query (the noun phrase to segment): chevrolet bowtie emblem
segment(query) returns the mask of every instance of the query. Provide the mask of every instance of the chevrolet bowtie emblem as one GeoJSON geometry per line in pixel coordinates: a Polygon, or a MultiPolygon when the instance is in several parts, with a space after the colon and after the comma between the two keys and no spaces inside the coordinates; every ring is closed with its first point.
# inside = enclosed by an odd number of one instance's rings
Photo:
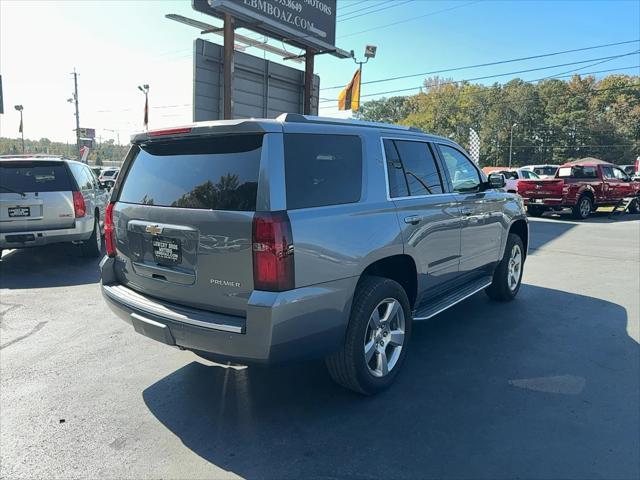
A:
{"type": "Polygon", "coordinates": [[[162,233],[163,229],[164,228],[157,225],[148,225],[145,227],[145,231],[154,235],[157,235],[162,233]]]}

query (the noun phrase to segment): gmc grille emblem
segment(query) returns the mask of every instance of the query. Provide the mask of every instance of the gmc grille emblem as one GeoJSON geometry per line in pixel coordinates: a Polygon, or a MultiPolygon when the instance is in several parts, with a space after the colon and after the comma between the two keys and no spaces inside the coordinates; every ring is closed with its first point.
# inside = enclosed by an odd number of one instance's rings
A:
{"type": "Polygon", "coordinates": [[[145,227],[145,231],[154,235],[158,235],[162,233],[163,229],[164,228],[157,225],[148,225],[145,227]]]}

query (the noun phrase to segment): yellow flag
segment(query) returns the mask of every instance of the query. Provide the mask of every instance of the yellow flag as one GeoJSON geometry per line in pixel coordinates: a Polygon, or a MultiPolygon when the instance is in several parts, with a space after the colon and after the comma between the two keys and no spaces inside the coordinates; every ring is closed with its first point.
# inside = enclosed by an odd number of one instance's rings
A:
{"type": "Polygon", "coordinates": [[[356,111],[359,109],[360,99],[361,75],[361,70],[357,69],[352,79],[349,83],[340,93],[338,97],[338,104],[339,110],[349,110],[356,111]]]}

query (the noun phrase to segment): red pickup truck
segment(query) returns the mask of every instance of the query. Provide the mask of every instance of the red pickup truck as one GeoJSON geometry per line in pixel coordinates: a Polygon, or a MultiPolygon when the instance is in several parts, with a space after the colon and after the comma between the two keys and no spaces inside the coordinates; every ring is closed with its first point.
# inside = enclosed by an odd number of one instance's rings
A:
{"type": "Polygon", "coordinates": [[[565,208],[571,208],[574,218],[581,219],[587,218],[591,212],[602,206],[615,206],[621,199],[635,197],[628,210],[632,213],[638,213],[640,206],[640,182],[633,181],[623,170],[616,166],[608,163],[582,162],[574,162],[559,166],[554,179],[528,180],[522,180],[518,182],[518,194],[523,198],[529,214],[533,216],[540,216],[547,210],[561,210],[565,208]]]}

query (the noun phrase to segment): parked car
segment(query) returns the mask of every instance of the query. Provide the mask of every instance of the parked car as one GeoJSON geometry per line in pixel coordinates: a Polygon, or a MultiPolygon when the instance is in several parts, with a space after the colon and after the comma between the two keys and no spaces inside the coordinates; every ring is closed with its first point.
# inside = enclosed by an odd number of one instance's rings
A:
{"type": "Polygon", "coordinates": [[[106,205],[108,201],[107,192],[87,165],[63,158],[0,156],[0,250],[30,247],[62,242],[71,242],[79,245],[84,255],[96,257],[101,256],[101,235],[106,205]]]}
{"type": "Polygon", "coordinates": [[[140,333],[165,344],[177,346],[208,359],[266,363],[325,356],[329,372],[338,383],[362,394],[372,394],[388,386],[400,369],[411,341],[412,321],[429,318],[483,289],[495,300],[512,300],[518,293],[528,246],[528,223],[521,198],[500,190],[505,185],[501,175],[485,177],[463,149],[449,139],[429,135],[407,127],[288,114],[273,120],[220,121],[136,135],[107,208],[105,236],[107,253],[101,264],[103,296],[111,309],[140,333]]]}
{"type": "Polygon", "coordinates": [[[100,182],[104,183],[111,188],[115,183],[120,171],[120,168],[107,168],[102,171],[99,177],[100,182]]]}
{"type": "MultiPolygon", "coordinates": [[[[624,198],[638,197],[640,189],[640,184],[633,181],[620,167],[604,162],[588,162],[574,162],[566,164],[560,167],[554,179],[521,181],[518,186],[518,192],[523,198],[529,214],[533,216],[540,216],[549,209],[558,210],[570,208],[575,219],[586,219],[594,209],[604,206],[614,206],[624,198]]],[[[640,207],[637,198],[628,206],[631,213],[637,213],[640,207]]]]}
{"type": "Polygon", "coordinates": [[[544,179],[549,178],[554,178],[555,175],[558,169],[559,165],[541,164],[539,165],[531,165],[523,166],[522,169],[531,171],[537,174],[540,178],[544,179]]]}
{"type": "Polygon", "coordinates": [[[640,171],[637,170],[637,165],[620,165],[620,168],[631,178],[635,181],[640,181],[640,171]]]}
{"type": "Polygon", "coordinates": [[[500,174],[504,175],[506,183],[505,190],[510,193],[518,193],[518,185],[520,180],[541,179],[535,172],[522,168],[507,169],[501,170],[495,170],[490,173],[500,174]]]}

